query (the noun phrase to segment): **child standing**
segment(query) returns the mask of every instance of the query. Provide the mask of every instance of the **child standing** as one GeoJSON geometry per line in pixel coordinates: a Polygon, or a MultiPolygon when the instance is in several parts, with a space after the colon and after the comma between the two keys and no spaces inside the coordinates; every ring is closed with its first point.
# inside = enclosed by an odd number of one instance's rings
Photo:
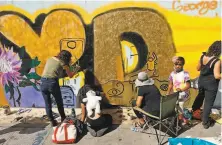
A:
{"type": "Polygon", "coordinates": [[[185,61],[183,57],[174,57],[173,59],[174,67],[174,71],[172,72],[171,73],[169,77],[169,83],[168,87],[167,94],[169,94],[173,91],[174,92],[180,92],[179,95],[179,112],[180,114],[179,119],[182,119],[183,117],[182,113],[183,114],[184,103],[187,99],[188,100],[189,95],[189,91],[188,90],[190,87],[190,77],[188,72],[183,70],[183,67],[185,63],[185,61]]]}

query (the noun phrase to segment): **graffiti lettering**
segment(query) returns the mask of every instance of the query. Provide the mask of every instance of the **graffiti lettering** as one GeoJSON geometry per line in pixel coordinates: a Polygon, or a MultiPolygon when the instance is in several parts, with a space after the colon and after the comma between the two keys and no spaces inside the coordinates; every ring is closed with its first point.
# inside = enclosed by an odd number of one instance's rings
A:
{"type": "Polygon", "coordinates": [[[181,12],[181,11],[184,12],[196,10],[198,10],[199,15],[203,15],[207,13],[210,10],[215,10],[218,6],[218,2],[215,0],[207,1],[203,1],[196,3],[190,3],[182,4],[180,0],[174,0],[172,4],[173,11],[174,10],[181,12]]]}
{"type": "MultiPolygon", "coordinates": [[[[166,21],[158,12],[148,10],[134,9],[130,9],[125,9],[109,11],[98,16],[94,18],[93,22],[94,28],[94,72],[96,77],[100,83],[104,83],[108,80],[112,80],[117,79],[118,74],[122,74],[124,71],[124,78],[123,79],[127,80],[138,71],[146,67],[148,52],[152,52],[171,55],[175,52],[173,46],[169,43],[158,43],[161,42],[172,41],[171,33],[166,21]],[[122,56],[122,61],[117,59],[116,60],[116,56],[122,56]],[[153,23],[155,18],[158,23],[159,27],[153,23]],[[103,41],[99,41],[105,36],[110,36],[106,38],[108,39],[103,39],[103,41]],[[123,70],[117,68],[117,64],[121,66],[123,70]],[[143,19],[148,17],[152,15],[151,19],[143,19]],[[163,39],[163,33],[168,39],[163,39]]],[[[163,67],[168,64],[169,60],[167,56],[165,59],[159,59],[158,55],[158,67],[163,67]]],[[[158,75],[162,76],[162,77],[166,76],[166,71],[169,71],[169,69],[165,70],[158,70],[158,75]]]]}
{"type": "MultiPolygon", "coordinates": [[[[102,87],[102,91],[106,93],[106,97],[110,104],[129,105],[129,101],[137,95],[135,90],[134,81],[140,71],[147,71],[149,77],[160,81],[155,81],[155,84],[162,92],[167,90],[167,81],[161,81],[167,79],[172,69],[171,65],[172,63],[171,58],[177,53],[184,53],[183,49],[188,46],[186,51],[189,55],[185,58],[189,65],[186,65],[186,69],[191,73],[195,72],[190,62],[197,61],[189,56],[198,56],[188,51],[198,47],[198,52],[201,52],[203,48],[207,48],[209,44],[215,39],[219,39],[220,31],[211,32],[211,27],[216,30],[220,30],[220,22],[219,18],[209,19],[212,25],[202,23],[202,19],[208,20],[208,18],[197,17],[197,18],[188,17],[184,20],[182,15],[175,15],[176,11],[187,12],[196,11],[203,15],[217,8],[219,4],[216,0],[193,2],[174,0],[172,7],[175,11],[164,10],[157,5],[147,5],[149,2],[141,6],[141,3],[130,3],[134,7],[129,7],[129,2],[126,6],[122,3],[121,5],[101,8],[92,15],[84,11],[80,11],[70,4],[66,5],[57,5],[48,9],[40,10],[33,15],[25,13],[19,9],[7,6],[2,8],[0,14],[0,43],[8,48],[14,47],[6,52],[1,50],[0,61],[0,97],[0,104],[7,103],[11,106],[30,107],[44,107],[44,101],[39,88],[39,80],[48,57],[55,56],[62,49],[69,50],[73,57],[72,62],[73,66],[72,69],[76,72],[79,65],[82,70],[87,69],[93,72],[95,77],[94,82],[102,87]],[[193,37],[198,38],[198,41],[187,41],[194,40],[193,37]],[[188,23],[191,19],[195,25],[188,23]],[[109,83],[104,83],[110,80],[116,80],[109,83]],[[15,80],[18,80],[18,84],[14,85],[15,80]],[[177,23],[179,18],[182,23],[177,23]],[[212,36],[210,40],[207,36],[212,36]],[[176,38],[174,43],[173,37],[176,38]],[[20,67],[20,59],[22,63],[20,67]],[[194,37],[198,34],[199,37],[194,37]],[[9,72],[12,74],[5,74],[9,72]]],[[[79,73],[74,77],[69,79],[63,78],[59,79],[61,87],[68,86],[72,88],[66,89],[61,89],[64,105],[67,107],[76,105],[76,96],[79,90],[83,85],[85,76],[79,73]]]]}
{"type": "Polygon", "coordinates": [[[160,87],[161,90],[163,91],[167,91],[168,89],[168,84],[162,84],[160,87]]]}
{"type": "Polygon", "coordinates": [[[115,96],[116,97],[122,94],[124,90],[124,86],[121,82],[117,81],[114,81],[113,84],[114,88],[110,88],[112,89],[108,90],[107,95],[108,93],[109,97],[114,97],[115,96]]]}

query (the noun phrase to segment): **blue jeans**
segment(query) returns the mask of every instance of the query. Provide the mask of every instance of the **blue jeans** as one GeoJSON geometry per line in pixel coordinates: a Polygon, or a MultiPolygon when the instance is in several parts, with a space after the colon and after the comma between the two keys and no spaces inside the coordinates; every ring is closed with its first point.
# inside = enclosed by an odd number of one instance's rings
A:
{"type": "Polygon", "coordinates": [[[51,97],[50,99],[51,93],[55,99],[55,100],[57,104],[58,110],[60,114],[61,118],[61,120],[64,120],[66,118],[63,105],[63,101],[60,88],[58,81],[58,79],[50,78],[42,78],[41,81],[42,82],[40,86],[43,97],[44,98],[45,104],[46,113],[50,121],[54,121],[54,118],[52,112],[52,106],[51,97]]]}

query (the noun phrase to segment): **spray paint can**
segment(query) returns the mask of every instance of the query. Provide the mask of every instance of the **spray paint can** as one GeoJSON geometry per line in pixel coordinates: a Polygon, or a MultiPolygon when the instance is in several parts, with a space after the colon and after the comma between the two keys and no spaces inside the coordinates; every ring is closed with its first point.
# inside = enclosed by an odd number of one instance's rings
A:
{"type": "Polygon", "coordinates": [[[76,117],[76,113],[74,108],[70,109],[72,110],[72,117],[76,118],[74,117],[76,117]]]}

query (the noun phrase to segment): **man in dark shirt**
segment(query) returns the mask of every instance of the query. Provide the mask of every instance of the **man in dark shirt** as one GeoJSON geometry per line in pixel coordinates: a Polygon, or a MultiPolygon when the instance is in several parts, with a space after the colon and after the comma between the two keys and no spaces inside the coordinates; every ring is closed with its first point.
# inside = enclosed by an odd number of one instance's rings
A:
{"type": "MultiPolygon", "coordinates": [[[[154,84],[154,80],[148,78],[147,73],[145,72],[141,72],[138,74],[138,78],[135,82],[137,88],[138,86],[138,96],[136,100],[136,104],[133,104],[133,106],[136,106],[142,109],[148,113],[153,114],[151,115],[159,116],[160,108],[160,100],[161,96],[160,92],[156,86],[154,84]]],[[[134,110],[135,113],[139,120],[140,121],[136,124],[138,125],[142,128],[145,123],[145,122],[142,115],[138,111],[134,110]]]]}

